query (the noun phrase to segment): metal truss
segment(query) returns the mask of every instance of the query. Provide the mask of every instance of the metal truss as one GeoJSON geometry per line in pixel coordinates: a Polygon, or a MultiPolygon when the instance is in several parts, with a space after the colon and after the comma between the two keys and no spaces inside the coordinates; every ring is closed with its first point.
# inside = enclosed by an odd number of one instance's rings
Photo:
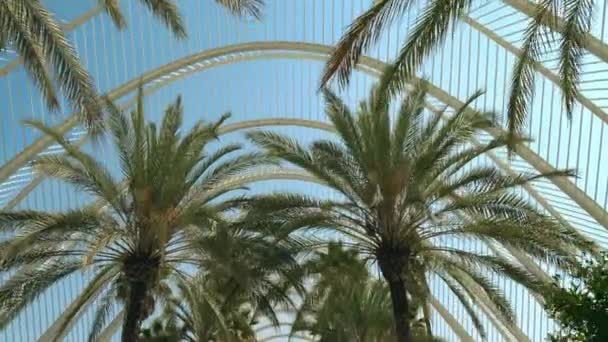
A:
{"type": "MultiPolygon", "coordinates": [[[[298,42],[253,42],[228,46],[196,53],[172,62],[150,71],[116,88],[108,93],[109,98],[116,100],[134,91],[142,81],[145,86],[144,93],[151,93],[172,82],[196,72],[221,65],[257,59],[280,58],[289,58],[324,61],[331,52],[331,47],[326,45],[298,42]]],[[[556,179],[552,182],[601,225],[608,230],[608,213],[584,192],[567,179],[556,179]]],[[[222,133],[226,133],[248,128],[283,125],[307,127],[331,131],[327,124],[308,120],[279,118],[281,119],[263,119],[237,123],[225,126],[222,133]]],[[[0,184],[53,142],[49,138],[42,137],[23,150],[0,168],[0,184]]],[[[472,18],[467,16],[463,21],[517,57],[521,56],[521,50],[472,18]]],[[[525,146],[520,146],[516,151],[519,156],[540,172],[547,172],[555,169],[535,152],[525,146]]],[[[462,341],[473,341],[466,331],[443,305],[434,309],[439,313],[462,341]],[[442,308],[449,317],[442,314],[442,308]]],[[[604,62],[608,62],[608,45],[588,34],[586,49],[604,62]]],[[[463,103],[435,85],[429,84],[429,94],[439,101],[453,108],[459,108],[463,103]]],[[[571,225],[540,193],[530,186],[526,186],[526,191],[543,207],[565,225],[571,225]]],[[[358,70],[377,77],[387,65],[383,62],[375,59],[363,57],[358,70]]],[[[529,17],[534,16],[535,4],[526,0],[502,0],[508,5],[529,17]]],[[[530,340],[518,329],[512,332],[511,327],[500,326],[500,320],[491,318],[505,340],[530,340]]],[[[604,122],[608,124],[608,115],[600,108],[582,94],[578,94],[577,99],[581,104],[604,122]]],[[[3,210],[11,209],[42,181],[43,177],[35,177],[3,210]]],[[[101,12],[101,8],[97,6],[63,27],[67,31],[72,30],[101,12]]],[[[535,262],[524,255],[514,255],[520,262],[538,276],[543,278],[549,276],[535,262]]],[[[541,74],[553,83],[558,84],[559,78],[555,73],[538,62],[534,67],[541,74]]],[[[295,174],[276,172],[267,179],[282,179],[312,181],[295,174]]],[[[506,173],[514,173],[508,163],[492,154],[488,154],[489,158],[506,173]]],[[[64,134],[79,124],[75,115],[57,127],[64,134]]],[[[16,58],[0,69],[0,77],[6,75],[21,64],[16,58]]],[[[121,319],[118,315],[110,324],[108,328],[119,329],[121,319]]],[[[553,31],[560,31],[564,21],[557,20],[557,25],[547,24],[553,31]]],[[[113,335],[109,330],[101,336],[109,338],[113,335]]],[[[491,312],[483,310],[490,317],[491,312]]],[[[489,134],[497,134],[495,130],[489,134]]]]}

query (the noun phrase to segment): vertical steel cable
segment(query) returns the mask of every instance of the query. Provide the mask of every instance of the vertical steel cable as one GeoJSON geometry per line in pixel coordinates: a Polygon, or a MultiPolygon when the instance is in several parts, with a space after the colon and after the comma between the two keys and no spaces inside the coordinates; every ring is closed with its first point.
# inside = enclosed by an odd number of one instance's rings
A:
{"type": "Polygon", "coordinates": [[[569,167],[570,167],[570,155],[572,136],[572,132],[573,124],[570,124],[569,127],[569,133],[567,149],[566,160],[566,166],[569,167]]]}
{"type": "Polygon", "coordinates": [[[537,142],[538,146],[537,150],[540,150],[542,145],[541,146],[542,136],[542,125],[544,121],[543,118],[544,111],[543,109],[544,105],[545,91],[545,78],[542,79],[541,92],[541,96],[539,97],[540,101],[540,107],[539,114],[540,112],[539,126],[538,137],[537,142]]]}
{"type": "MultiPolygon", "coordinates": [[[[145,41],[144,31],[146,31],[146,28],[143,22],[144,18],[142,17],[146,16],[146,14],[140,13],[140,15],[137,15],[138,19],[138,24],[140,39],[139,43],[143,45],[145,41]]],[[[141,53],[141,58],[140,63],[139,63],[142,67],[140,72],[142,73],[146,71],[148,68],[147,60],[144,46],[140,46],[139,49],[141,53]]],[[[173,40],[174,39],[169,39],[170,45],[173,40]]],[[[134,44],[131,48],[136,49],[135,45],[134,44]]],[[[130,6],[130,9],[132,5],[132,1],[129,6],[130,6]]],[[[170,49],[172,50],[172,46],[170,49]]],[[[135,55],[135,50],[134,53],[135,55]]]]}
{"type": "MultiPolygon", "coordinates": [[[[596,176],[596,180],[594,193],[593,198],[595,202],[599,199],[597,197],[599,184],[600,182],[599,178],[600,174],[600,165],[602,165],[602,151],[603,145],[604,127],[607,126],[603,123],[600,123],[601,126],[600,130],[599,139],[599,148],[597,162],[596,176]]],[[[606,205],[604,203],[604,209],[606,209],[606,205]]],[[[608,198],[608,195],[604,197],[608,198]]]]}
{"type": "MultiPolygon", "coordinates": [[[[589,170],[589,169],[591,162],[590,163],[592,141],[593,131],[594,115],[590,112],[588,112],[590,120],[589,130],[588,137],[589,137],[587,147],[587,154],[586,161],[585,176],[584,189],[585,193],[587,193],[588,187],[588,182],[590,177],[589,170]]],[[[598,180],[596,177],[595,181],[597,184],[598,180]]]]}
{"type": "MultiPolygon", "coordinates": [[[[13,126],[16,121],[15,118],[12,89],[8,76],[6,79],[7,87],[7,96],[9,104],[10,120],[11,126],[13,126]]],[[[9,129],[9,133],[7,136],[10,134],[12,143],[11,156],[16,155],[18,151],[16,133],[18,131],[15,126],[13,129],[9,129]]],[[[6,159],[10,158],[6,154],[6,159]]]]}
{"type": "MultiPolygon", "coordinates": [[[[133,25],[129,28],[129,32],[131,44],[128,48],[131,52],[131,56],[132,58],[131,63],[131,67],[134,72],[134,75],[138,75],[144,71],[139,68],[141,63],[137,63],[136,57],[134,31],[134,25],[133,25]]],[[[129,1],[128,10],[127,9],[129,18],[133,18],[132,12],[133,1],[129,1]]],[[[129,74],[129,78],[133,77],[132,74],[129,74]]]]}
{"type": "MultiPolygon", "coordinates": [[[[123,71],[122,76],[123,74],[123,79],[120,81],[124,82],[128,80],[130,76],[127,71],[127,57],[126,55],[127,47],[125,39],[126,31],[118,31],[117,34],[119,35],[121,43],[122,59],[122,63],[121,63],[123,71]]],[[[130,26],[128,29],[129,32],[133,30],[130,26]]]]}
{"type": "MultiPolygon", "coordinates": [[[[549,105],[549,111],[550,115],[548,119],[549,123],[548,130],[546,130],[548,138],[547,137],[548,141],[546,147],[546,161],[550,163],[551,161],[551,157],[550,150],[552,145],[551,143],[552,131],[553,119],[554,117],[553,112],[554,98],[556,86],[552,84],[551,87],[551,93],[549,105]]],[[[539,156],[541,153],[539,148],[539,150],[539,156]]]]}
{"type": "Polygon", "coordinates": [[[322,44],[326,44],[325,37],[325,0],[321,0],[322,7],[321,8],[321,19],[322,17],[321,24],[321,40],[322,44]]]}
{"type": "MultiPolygon", "coordinates": [[[[485,81],[484,88],[487,90],[489,87],[489,74],[490,54],[490,40],[488,37],[484,37],[486,42],[486,61],[485,65],[486,69],[484,75],[485,73],[485,81]]],[[[484,110],[487,110],[488,94],[487,96],[487,92],[483,99],[484,103],[484,110]]]]}
{"type": "MultiPolygon", "coordinates": [[[[583,106],[580,106],[580,113],[579,128],[577,148],[576,164],[576,168],[577,172],[579,171],[580,163],[581,142],[582,138],[583,117],[584,110],[583,106]]],[[[577,185],[578,187],[579,177],[575,177],[575,185],[577,185]]]]}

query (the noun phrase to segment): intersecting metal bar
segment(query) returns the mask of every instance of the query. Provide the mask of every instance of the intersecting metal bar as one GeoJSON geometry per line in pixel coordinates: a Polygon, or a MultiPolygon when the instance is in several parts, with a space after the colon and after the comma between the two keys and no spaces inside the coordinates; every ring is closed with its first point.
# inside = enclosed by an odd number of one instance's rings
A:
{"type": "MultiPolygon", "coordinates": [[[[463,21],[476,30],[482,33],[502,47],[517,57],[521,57],[523,54],[522,50],[507,41],[486,26],[468,16],[463,16],[463,21]]],[[[581,93],[579,91],[575,96],[579,103],[585,107],[604,122],[608,124],[608,114],[598,106],[581,93]]],[[[558,86],[560,85],[560,81],[559,76],[544,66],[542,63],[534,62],[533,67],[537,71],[558,86]]]]}
{"type": "MultiPolygon", "coordinates": [[[[134,79],[113,90],[109,95],[112,99],[123,96],[137,88],[140,82],[144,84],[187,66],[201,61],[244,52],[263,51],[290,51],[317,54],[324,57],[331,53],[331,47],[319,44],[296,42],[257,42],[238,44],[215,49],[193,54],[167,64],[143,74],[141,78],[134,79]]],[[[555,178],[550,180],[574,201],[601,225],[608,229],[608,213],[574,184],[565,178],[555,178]]],[[[20,167],[51,143],[50,139],[46,136],[39,139],[27,148],[19,155],[0,168],[0,183],[20,167]]],[[[550,172],[556,170],[527,146],[520,145],[515,151],[532,166],[542,172],[550,172]]],[[[431,95],[452,108],[459,108],[463,103],[446,92],[425,80],[420,81],[426,83],[431,95]]],[[[386,68],[387,64],[381,61],[363,56],[360,63],[363,71],[378,75],[386,68]]],[[[64,132],[76,124],[77,120],[73,117],[60,126],[64,132]]],[[[496,135],[498,131],[490,131],[491,134],[496,135]]]]}
{"type": "MultiPolygon", "coordinates": [[[[585,47],[589,52],[608,64],[608,45],[603,42],[592,35],[588,33],[585,34],[586,43],[585,47]]],[[[537,9],[536,4],[528,0],[503,0],[503,2],[531,18],[535,16],[537,9]]],[[[558,20],[549,20],[542,23],[554,31],[563,32],[564,24],[564,20],[553,12],[554,17],[558,20]]]]}
{"type": "Polygon", "coordinates": [[[122,323],[124,316],[124,310],[121,310],[113,319],[110,323],[101,333],[98,338],[98,341],[103,342],[110,342],[112,338],[116,333],[120,327],[122,323]]]}
{"type": "Polygon", "coordinates": [[[438,300],[431,294],[429,298],[431,304],[435,310],[443,319],[448,325],[451,329],[458,337],[460,342],[474,342],[474,340],[471,336],[455,317],[450,313],[448,309],[444,307],[442,303],[438,300]]]}

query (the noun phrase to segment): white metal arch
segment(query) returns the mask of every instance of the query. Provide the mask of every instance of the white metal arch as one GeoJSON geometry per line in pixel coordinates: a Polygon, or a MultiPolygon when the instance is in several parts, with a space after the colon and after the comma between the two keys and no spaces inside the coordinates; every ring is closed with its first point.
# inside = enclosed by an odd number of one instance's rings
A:
{"type": "MultiPolygon", "coordinates": [[[[111,91],[108,96],[115,99],[125,95],[136,89],[140,83],[147,84],[169,74],[175,73],[186,66],[203,61],[210,61],[209,66],[219,63],[223,64],[220,58],[228,56],[236,56],[233,61],[255,57],[246,58],[243,54],[249,52],[288,51],[294,52],[293,58],[304,58],[314,56],[318,59],[323,59],[331,53],[331,47],[318,44],[295,42],[255,42],[234,45],[193,54],[162,66],[146,73],[140,78],[134,79],[111,91]]],[[[569,180],[564,178],[553,178],[550,180],[600,224],[608,229],[608,213],[592,199],[569,180]]],[[[0,168],[0,183],[20,167],[53,142],[49,137],[44,135],[0,168]]],[[[532,166],[541,172],[550,172],[555,170],[553,167],[528,147],[521,145],[515,151],[532,166]]],[[[458,108],[462,106],[462,102],[427,81],[421,80],[429,86],[429,94],[452,108],[458,108]]],[[[387,64],[375,59],[363,57],[360,64],[360,69],[364,72],[377,76],[386,68],[387,64]]],[[[66,132],[77,124],[77,118],[74,115],[56,128],[62,132],[66,132]]],[[[495,135],[497,131],[489,129],[488,133],[495,135]]],[[[187,67],[185,74],[192,72],[187,67]]],[[[548,203],[542,200],[538,203],[548,203]]],[[[502,165],[509,166],[503,162],[502,165]]]]}

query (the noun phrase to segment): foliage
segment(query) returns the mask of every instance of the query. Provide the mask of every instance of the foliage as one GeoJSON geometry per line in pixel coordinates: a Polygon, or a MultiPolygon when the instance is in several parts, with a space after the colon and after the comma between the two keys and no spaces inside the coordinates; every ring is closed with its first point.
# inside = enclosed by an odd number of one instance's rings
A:
{"type": "Polygon", "coordinates": [[[254,326],[262,316],[276,326],[280,323],[275,311],[276,307],[293,308],[289,294],[291,289],[300,294],[304,291],[302,280],[302,271],[297,259],[299,254],[307,250],[307,244],[296,241],[288,237],[280,237],[268,227],[262,232],[249,229],[251,225],[245,222],[230,223],[229,228],[215,231],[212,238],[204,240],[204,249],[208,257],[203,258],[199,274],[195,277],[179,284],[179,293],[167,301],[163,313],[144,334],[148,340],[155,341],[161,338],[172,338],[190,341],[232,340],[245,341],[255,337],[254,326]]]}
{"type": "MultiPolygon", "coordinates": [[[[303,330],[316,337],[316,341],[333,341],[337,342],[358,341],[395,341],[390,293],[384,282],[373,278],[370,274],[366,264],[358,256],[356,251],[344,249],[342,243],[330,243],[326,252],[317,252],[315,257],[308,261],[306,265],[308,272],[314,279],[314,284],[305,297],[298,311],[292,329],[292,335],[303,330]]],[[[419,342],[424,341],[439,341],[430,335],[430,322],[422,320],[412,322],[414,340],[419,342]]],[[[415,316],[419,308],[414,308],[411,316],[415,316]]]]}
{"type": "MultiPolygon", "coordinates": [[[[77,54],[52,14],[37,0],[0,0],[0,51],[9,46],[13,47],[20,56],[27,73],[41,92],[48,108],[52,110],[59,109],[60,100],[55,87],[56,83],[79,116],[82,122],[87,124],[92,132],[99,132],[101,127],[103,107],[91,78],[86,70],[81,66],[77,54]]],[[[186,32],[183,20],[173,0],[138,0],[159,19],[179,38],[186,38],[186,32]]],[[[249,15],[260,18],[263,0],[214,0],[219,4],[227,8],[232,13],[240,16],[249,15]]],[[[110,17],[118,28],[124,28],[127,24],[120,10],[119,0],[98,0],[99,4],[110,17]]]]}
{"type": "Polygon", "coordinates": [[[126,306],[122,340],[132,341],[137,337],[140,323],[153,312],[156,300],[165,298],[171,293],[168,282],[186,278],[185,268],[203,266],[211,256],[204,247],[222,225],[224,214],[231,211],[230,197],[240,186],[227,182],[235,175],[267,160],[260,153],[238,154],[240,145],[227,145],[212,153],[206,151],[207,144],[217,138],[218,130],[228,115],[213,123],[197,122],[188,132],[180,133],[182,122],[182,107],[180,99],[168,107],[159,127],[153,123],[146,124],[144,120],[143,95],[140,89],[137,108],[128,115],[118,111],[113,112],[110,119],[111,135],[117,152],[122,181],[117,180],[101,161],[79,149],[54,130],[36,122],[30,123],[50,136],[65,150],[65,154],[43,155],[33,162],[34,169],[41,174],[64,181],[95,198],[95,203],[61,212],[48,212],[28,210],[0,213],[0,227],[4,238],[0,255],[1,270],[12,274],[0,287],[0,328],[5,326],[49,287],[69,275],[87,273],[93,276],[72,306],[62,315],[58,335],[75,319],[80,309],[102,293],[101,302],[94,319],[90,339],[94,339],[103,327],[113,301],[120,301],[126,306]]]}
{"type": "Polygon", "coordinates": [[[583,267],[575,273],[569,287],[562,288],[556,283],[562,279],[557,278],[554,290],[548,298],[545,307],[549,313],[551,318],[558,320],[561,325],[561,329],[548,337],[552,341],[573,341],[598,342],[608,340],[608,255],[604,254],[596,260],[588,259],[583,267]]]}
{"type": "MultiPolygon", "coordinates": [[[[590,30],[594,7],[594,0],[540,0],[536,5],[535,15],[531,18],[525,31],[522,46],[522,56],[515,62],[508,105],[508,127],[513,139],[524,124],[533,94],[535,77],[534,65],[540,61],[543,54],[552,52],[551,43],[558,42],[560,83],[567,115],[571,118],[576,98],[580,92],[578,83],[581,73],[586,37],[590,30]],[[558,18],[556,14],[563,14],[564,18],[558,18]]],[[[394,75],[386,80],[386,85],[394,94],[404,89],[404,82],[415,76],[420,65],[447,38],[448,34],[469,10],[473,0],[426,0],[426,5],[419,15],[393,65],[394,75]]],[[[341,84],[347,83],[351,72],[363,53],[379,40],[381,33],[400,17],[405,17],[415,2],[410,0],[378,0],[373,3],[372,7],[358,17],[350,26],[338,43],[334,52],[327,64],[321,80],[324,87],[332,77],[336,76],[341,84]]],[[[508,146],[514,148],[514,140],[508,146]]]]}
{"type": "MultiPolygon", "coordinates": [[[[415,84],[392,116],[391,92],[382,86],[384,80],[399,77],[391,67],[384,75],[378,86],[373,89],[367,102],[362,102],[354,114],[332,91],[324,90],[326,114],[336,130],[339,140],[318,140],[305,147],[289,137],[271,132],[257,131],[249,134],[250,139],[272,156],[303,169],[340,194],[340,200],[320,199],[305,195],[282,193],[256,196],[249,204],[250,215],[266,215],[295,229],[330,229],[349,242],[364,256],[376,261],[391,291],[396,329],[408,330],[411,317],[409,296],[425,301],[428,295],[427,275],[436,274],[459,299],[482,336],[486,333],[472,305],[482,295],[490,299],[504,322],[514,323],[514,314],[507,298],[487,274],[492,271],[525,286],[531,293],[543,294],[548,284],[513,259],[504,257],[502,253],[487,253],[471,248],[460,248],[449,241],[483,241],[491,245],[499,245],[566,270],[577,268],[576,256],[580,251],[595,250],[596,246],[571,228],[566,227],[539,211],[514,190],[537,179],[570,176],[570,171],[557,171],[545,174],[506,174],[492,165],[478,165],[470,163],[488,152],[505,146],[510,139],[506,134],[496,133],[495,138],[483,143],[470,143],[470,139],[486,130],[498,131],[488,115],[467,108],[478,94],[468,99],[452,116],[442,110],[425,112],[425,84],[415,84]]],[[[406,341],[409,331],[399,331],[399,341],[406,341]]]]}

